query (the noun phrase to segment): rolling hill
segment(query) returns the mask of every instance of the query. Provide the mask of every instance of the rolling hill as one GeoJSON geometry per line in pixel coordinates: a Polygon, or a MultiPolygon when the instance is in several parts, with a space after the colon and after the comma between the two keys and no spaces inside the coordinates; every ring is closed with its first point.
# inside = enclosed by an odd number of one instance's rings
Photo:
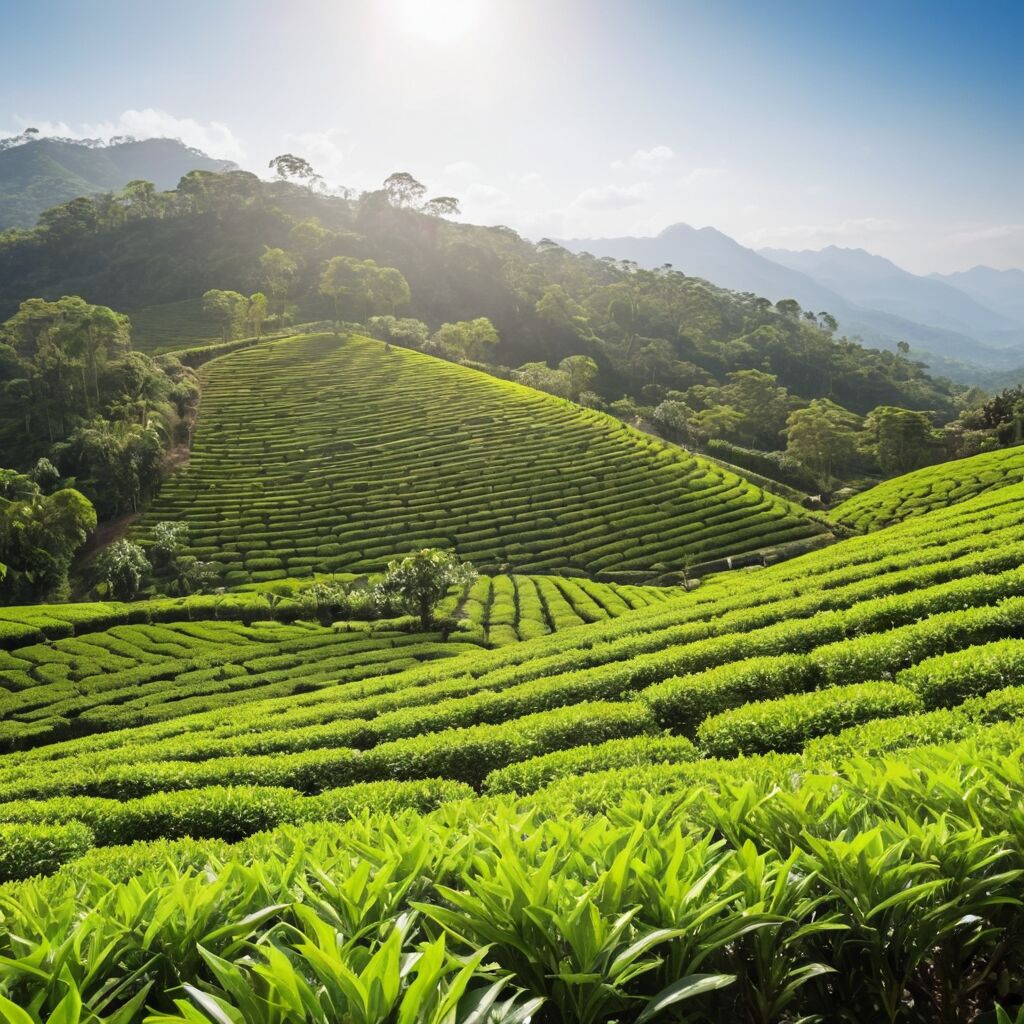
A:
{"type": "Polygon", "coordinates": [[[141,530],[169,518],[189,523],[193,554],[215,562],[229,584],[330,571],[374,571],[393,557],[423,547],[452,548],[484,570],[507,565],[524,572],[637,573],[649,576],[821,534],[822,527],[799,510],[699,458],[633,430],[609,416],[455,364],[364,338],[315,335],[262,344],[215,360],[202,367],[203,398],[189,466],[168,480],[141,522],[141,530]]]}
{"type": "Polygon", "coordinates": [[[117,1010],[126,1024],[176,1010],[199,1024],[195,1003],[230,1021],[308,1020],[302,1009],[272,1019],[261,1008],[290,991],[307,992],[337,1019],[357,996],[330,981],[341,967],[397,982],[404,951],[445,962],[448,947],[476,1000],[504,972],[540,1021],[589,1021],[571,1002],[583,986],[612,1005],[649,1006],[682,988],[713,1024],[740,1019],[748,986],[765,983],[753,952],[768,942],[772,961],[799,975],[785,1005],[806,1017],[842,1004],[857,1020],[872,1020],[881,987],[910,1008],[895,1019],[918,1024],[1016,989],[1014,919],[1024,847],[1014,816],[1019,805],[1024,614],[1024,486],[1018,483],[754,573],[726,573],[658,604],[488,651],[475,647],[372,678],[318,676],[313,666],[325,649],[338,658],[367,638],[390,644],[386,629],[212,621],[100,626],[45,646],[12,644],[4,662],[33,666],[7,689],[5,716],[43,719],[53,700],[35,700],[34,688],[63,688],[65,707],[113,730],[24,740],[29,749],[0,757],[0,867],[8,878],[67,865],[53,878],[8,885],[0,931],[6,999],[49,1009],[69,990],[92,1012],[117,1010]],[[966,941],[993,969],[967,993],[936,994],[928,979],[966,941]],[[64,943],[105,949],[86,977],[64,976],[45,950],[64,943]],[[592,957],[638,956],[653,949],[644,972],[611,985],[592,957]],[[312,668],[312,688],[260,693],[267,672],[312,668]],[[875,974],[853,969],[881,927],[887,952],[875,974]],[[237,666],[211,706],[196,707],[193,696],[229,664],[237,666]],[[923,917],[935,924],[922,948],[894,929],[895,922],[923,917]],[[153,684],[136,683],[128,705],[116,673],[153,671],[153,684]],[[89,662],[110,661],[109,687],[86,685],[89,662]],[[199,672],[171,667],[183,652],[204,662],[199,672]],[[913,969],[889,969],[890,958],[913,955],[913,969]]]}
{"type": "Polygon", "coordinates": [[[193,170],[224,171],[236,167],[229,161],[214,159],[173,139],[122,140],[104,146],[56,138],[38,138],[0,150],[0,230],[11,227],[31,228],[45,210],[78,197],[116,191],[132,180],[148,180],[161,190],[174,188],[182,176],[193,170]]]}
{"type": "Polygon", "coordinates": [[[1001,488],[1024,479],[1024,447],[1018,446],[979,454],[972,457],[927,467],[880,483],[846,500],[830,511],[829,516],[836,522],[849,528],[871,530],[959,503],[990,490],[1001,488]]]}

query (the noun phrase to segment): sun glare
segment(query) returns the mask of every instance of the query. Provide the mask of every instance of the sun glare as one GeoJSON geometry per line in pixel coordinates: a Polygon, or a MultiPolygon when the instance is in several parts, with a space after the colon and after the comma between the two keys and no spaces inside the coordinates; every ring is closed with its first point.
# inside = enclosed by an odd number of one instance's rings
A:
{"type": "Polygon", "coordinates": [[[395,16],[399,25],[410,34],[430,43],[440,44],[456,42],[466,36],[478,22],[481,11],[481,0],[399,0],[395,16]]]}

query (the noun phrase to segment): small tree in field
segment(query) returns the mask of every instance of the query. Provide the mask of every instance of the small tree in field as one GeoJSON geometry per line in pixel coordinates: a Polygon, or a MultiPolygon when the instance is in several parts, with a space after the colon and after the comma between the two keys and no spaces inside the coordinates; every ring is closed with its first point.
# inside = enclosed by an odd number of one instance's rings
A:
{"type": "Polygon", "coordinates": [[[122,538],[105,550],[98,558],[96,564],[96,571],[99,584],[105,596],[124,601],[130,601],[136,598],[151,570],[151,564],[140,546],[122,538]]]}
{"type": "Polygon", "coordinates": [[[477,577],[477,573],[471,564],[462,562],[455,554],[434,549],[424,549],[403,559],[390,562],[380,586],[383,595],[393,599],[407,612],[418,616],[423,630],[429,629],[433,621],[433,610],[453,586],[465,586],[472,583],[477,577]]]}

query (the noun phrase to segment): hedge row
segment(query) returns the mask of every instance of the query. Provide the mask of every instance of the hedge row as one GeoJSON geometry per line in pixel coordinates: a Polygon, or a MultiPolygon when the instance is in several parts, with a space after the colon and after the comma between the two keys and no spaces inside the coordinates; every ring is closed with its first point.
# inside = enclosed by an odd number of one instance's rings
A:
{"type": "Polygon", "coordinates": [[[201,367],[204,397],[189,466],[168,480],[142,522],[142,534],[160,519],[186,519],[194,555],[214,560],[228,584],[325,571],[379,569],[391,557],[417,547],[450,547],[484,567],[508,564],[527,571],[675,568],[688,555],[708,559],[760,547],[767,536],[805,537],[822,532],[802,511],[764,494],[731,473],[631,429],[609,416],[457,365],[362,338],[319,335],[275,341],[239,351],[201,367]],[[251,394],[262,394],[258,409],[252,405],[251,394]]]}
{"type": "MultiPolygon", "coordinates": [[[[147,840],[186,837],[232,841],[288,823],[343,821],[366,812],[395,812],[406,809],[427,812],[446,802],[473,797],[474,791],[466,784],[437,778],[411,781],[378,781],[331,789],[311,798],[285,787],[217,786],[158,793],[141,798],[124,800],[84,796],[0,802],[0,839],[7,829],[30,829],[29,822],[41,829],[72,828],[80,841],[75,845],[66,839],[69,860],[91,845],[109,846],[147,840]]],[[[48,861],[38,873],[46,873],[57,865],[48,861]]],[[[39,864],[45,851],[39,846],[39,864]]],[[[0,860],[0,873],[6,862],[0,860]]],[[[21,845],[28,851],[26,839],[21,845]]]]}
{"type": "Polygon", "coordinates": [[[701,750],[712,757],[726,757],[775,751],[786,753],[797,753],[809,739],[826,734],[835,733],[856,724],[875,719],[909,714],[923,709],[923,702],[912,690],[890,683],[867,682],[843,686],[744,705],[706,719],[697,730],[696,741],[701,750]]]}

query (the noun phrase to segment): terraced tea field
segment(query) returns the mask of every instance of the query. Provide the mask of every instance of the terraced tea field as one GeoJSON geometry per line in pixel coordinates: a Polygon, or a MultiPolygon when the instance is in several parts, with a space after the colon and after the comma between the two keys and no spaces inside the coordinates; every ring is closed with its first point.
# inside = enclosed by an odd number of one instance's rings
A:
{"type": "Polygon", "coordinates": [[[981,454],[965,459],[934,465],[884,482],[854,496],[832,509],[829,516],[839,524],[853,529],[872,530],[966,500],[977,495],[1024,479],[1024,445],[981,454]]]}
{"type": "Polygon", "coordinates": [[[256,346],[210,362],[202,368],[203,398],[190,466],[169,480],[144,518],[141,529],[165,518],[188,521],[194,555],[216,562],[228,584],[339,571],[374,571],[398,554],[424,547],[452,548],[487,572],[507,566],[526,573],[661,572],[813,536],[823,530],[803,513],[725,471],[627,427],[611,417],[457,365],[366,339],[309,336],[256,346]]]}
{"type": "Polygon", "coordinates": [[[980,699],[957,718],[964,731],[1001,713],[985,702],[987,692],[1017,682],[1001,652],[998,671],[982,672],[988,652],[1024,633],[1024,495],[1022,484],[767,569],[725,574],[688,593],[627,610],[651,599],[647,591],[548,578],[501,577],[448,599],[468,621],[452,643],[352,623],[333,628],[271,622],[185,622],[128,625],[11,650],[6,656],[9,744],[34,749],[0,760],[0,800],[38,800],[73,796],[134,798],[210,785],[289,786],[308,795],[359,783],[441,778],[488,791],[504,791],[507,770],[520,762],[567,749],[556,775],[578,774],[624,758],[665,760],[665,748],[649,738],[670,729],[670,760],[800,751],[809,740],[877,719],[898,719],[913,731],[923,714],[980,699]],[[965,676],[959,652],[968,649],[973,670],[965,676]],[[491,651],[465,643],[505,643],[491,651]]]}
{"type": "Polygon", "coordinates": [[[462,593],[453,592],[438,611],[457,618],[458,626],[446,641],[440,634],[411,632],[409,622],[343,622],[330,627],[297,620],[302,611],[295,600],[273,599],[261,593],[115,604],[37,606],[0,609],[0,673],[0,749],[23,749],[67,737],[138,726],[275,697],[295,697],[328,687],[360,682],[349,690],[366,695],[384,678],[419,664],[603,620],[666,600],[669,590],[546,577],[482,577],[462,593]]]}
{"type": "Polygon", "coordinates": [[[1024,896],[1024,835],[1018,825],[1024,746],[1024,483],[1000,489],[766,569],[726,573],[674,593],[541,576],[482,579],[446,604],[466,621],[454,641],[396,631],[389,623],[320,625],[262,620],[264,593],[226,594],[212,619],[213,598],[142,605],[105,607],[132,622],[97,624],[103,605],[11,612],[3,658],[5,743],[21,749],[0,756],[0,873],[9,878],[63,867],[53,879],[16,884],[0,897],[0,992],[16,1004],[53,1008],[71,990],[102,1020],[264,1022],[342,1019],[351,998],[329,980],[340,970],[382,971],[401,994],[400,951],[442,957],[442,934],[474,990],[506,984],[541,1022],[592,1020],[572,1000],[591,975],[611,1008],[652,1006],[686,979],[688,997],[713,1024],[743,1019],[749,986],[766,984],[755,951],[797,973],[783,1005],[826,1020],[832,1003],[872,1021],[886,991],[900,1009],[888,1019],[923,1024],[953,1006],[952,1020],[971,1020],[979,990],[991,1006],[997,983],[939,996],[927,981],[966,941],[1001,973],[1003,998],[1017,993],[1021,942],[1010,906],[1024,896]],[[59,980],[45,945],[70,941],[117,949],[93,974],[59,980]],[[594,966],[593,942],[611,957],[656,948],[645,969],[655,983],[608,982],[608,966],[594,966]],[[274,1015],[289,975],[330,1009],[274,1015]],[[921,947],[895,928],[900,913],[932,922],[921,947]],[[888,952],[874,974],[856,966],[880,929],[888,952]],[[889,975],[888,957],[914,955],[914,968],[889,975]],[[26,644],[17,629],[43,630],[50,639],[26,644]],[[153,942],[175,952],[149,957],[153,942]]]}

